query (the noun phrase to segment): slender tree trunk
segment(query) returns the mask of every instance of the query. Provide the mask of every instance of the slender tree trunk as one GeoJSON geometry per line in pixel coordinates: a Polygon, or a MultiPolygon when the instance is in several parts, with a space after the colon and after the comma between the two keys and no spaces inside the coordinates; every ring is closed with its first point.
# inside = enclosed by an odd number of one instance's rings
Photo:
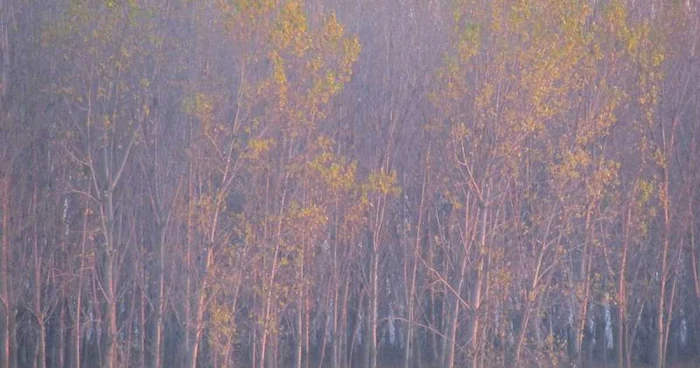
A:
{"type": "MultiPolygon", "coordinates": [[[[331,368],[338,368],[340,361],[339,357],[340,337],[341,336],[338,330],[339,326],[339,320],[338,322],[339,315],[338,311],[339,293],[339,289],[338,284],[337,277],[334,277],[335,290],[333,292],[333,297],[332,318],[332,330],[331,337],[332,335],[331,347],[332,351],[331,362],[331,368]]],[[[319,368],[323,365],[323,361],[319,363],[319,368]]]]}
{"type": "MultiPolygon", "coordinates": [[[[329,325],[329,318],[335,318],[335,299],[333,299],[335,295],[331,296],[337,289],[331,286],[334,283],[332,278],[328,283],[322,300],[326,303],[330,300],[334,300],[331,303],[333,310],[329,309],[326,309],[325,314],[325,320],[323,324],[324,327],[322,331],[323,335],[321,337],[321,346],[319,360],[319,368],[323,367],[326,358],[327,343],[328,339],[327,336],[332,335],[332,328],[335,323],[332,319],[329,325]]],[[[307,312],[306,329],[306,341],[307,343],[306,348],[307,352],[310,351],[309,339],[310,317],[310,311],[307,312]]],[[[309,359],[306,360],[306,367],[308,368],[310,365],[309,359]]],[[[333,357],[331,353],[331,361],[333,357]]]]}
{"type": "MultiPolygon", "coordinates": [[[[434,289],[432,287],[429,292],[429,317],[432,324],[438,326],[442,323],[438,313],[438,298],[434,289]]],[[[429,335],[430,337],[430,346],[432,354],[432,359],[434,362],[438,362],[443,366],[445,366],[443,357],[440,352],[440,341],[445,340],[441,338],[439,340],[437,331],[430,331],[429,335]]],[[[434,247],[429,246],[427,250],[428,251],[427,260],[428,264],[434,264],[435,260],[434,251],[434,247]]]]}
{"type": "MultiPolygon", "coordinates": [[[[350,336],[350,346],[347,357],[348,366],[353,366],[355,351],[355,347],[357,340],[356,336],[361,336],[359,332],[363,332],[363,325],[365,330],[366,330],[368,326],[366,317],[359,312],[360,308],[365,308],[365,297],[367,293],[361,292],[358,299],[357,306],[357,311],[355,313],[355,326],[354,326],[350,336]]],[[[364,366],[368,366],[369,357],[365,354],[368,350],[363,348],[361,364],[364,366]]],[[[349,288],[350,283],[348,280],[345,286],[349,288]]],[[[366,346],[366,340],[362,343],[366,346]]],[[[346,298],[346,303],[349,301],[346,298]]],[[[365,340],[368,337],[365,335],[365,340]]],[[[345,311],[349,314],[348,310],[345,311]]]]}
{"type": "Polygon", "coordinates": [[[277,266],[277,261],[279,250],[279,242],[278,240],[273,257],[272,270],[268,286],[269,290],[266,294],[264,305],[263,328],[261,340],[260,357],[259,368],[265,368],[266,361],[268,361],[266,354],[269,355],[268,349],[269,329],[270,320],[272,312],[273,296],[273,284],[276,276],[277,266]]]}
{"type": "Polygon", "coordinates": [[[447,352],[446,356],[445,367],[452,368],[455,366],[457,339],[457,333],[459,325],[459,319],[461,306],[459,299],[463,291],[466,274],[468,255],[463,254],[458,276],[459,280],[456,291],[459,295],[455,295],[449,299],[453,300],[452,308],[450,312],[449,332],[447,344],[447,352]]]}
{"type": "Polygon", "coordinates": [[[12,162],[7,164],[7,170],[3,181],[2,204],[2,242],[0,250],[0,367],[6,367],[11,368],[16,366],[16,360],[14,339],[15,325],[14,307],[13,298],[10,285],[10,277],[8,263],[11,256],[10,243],[10,220],[11,172],[12,162]]]}
{"type": "MultiPolygon", "coordinates": [[[[147,344],[146,333],[147,329],[146,314],[147,292],[143,287],[139,287],[138,296],[139,296],[138,301],[138,344],[139,348],[138,353],[138,357],[139,367],[143,368],[146,367],[146,348],[147,344]]],[[[142,264],[140,268],[141,277],[144,279],[147,278],[142,264]]],[[[148,280],[144,280],[140,285],[145,285],[148,280]]]]}
{"type": "Polygon", "coordinates": [[[165,236],[166,230],[164,224],[159,224],[158,255],[158,261],[156,265],[156,273],[155,277],[157,281],[157,289],[154,303],[155,307],[155,318],[154,325],[155,325],[151,350],[152,354],[151,359],[151,366],[154,368],[159,368],[161,365],[161,356],[163,324],[165,282],[164,275],[165,251],[165,236]]]}
{"type": "MultiPolygon", "coordinates": [[[[139,308],[137,309],[139,297],[141,293],[138,291],[138,287],[140,275],[138,262],[131,262],[131,270],[134,280],[132,284],[132,288],[129,294],[128,311],[125,320],[121,323],[126,326],[133,326],[135,318],[140,324],[139,317],[140,317],[139,308]]],[[[139,358],[139,353],[134,358],[133,349],[128,348],[124,350],[124,352],[120,357],[120,365],[125,365],[131,367],[139,367],[143,368],[142,362],[139,358]]],[[[123,346],[130,347],[134,346],[133,341],[134,334],[132,328],[127,328],[125,332],[125,337],[122,342],[123,346]]]]}
{"type": "Polygon", "coordinates": [[[479,360],[477,356],[479,343],[478,336],[480,328],[480,324],[481,306],[483,298],[482,294],[486,280],[485,259],[488,253],[486,241],[486,235],[488,215],[488,207],[483,207],[482,214],[479,247],[479,260],[477,270],[477,280],[473,290],[471,303],[473,308],[472,319],[469,325],[469,353],[471,357],[472,367],[477,368],[479,360]]]}
{"type": "Polygon", "coordinates": [[[658,368],[663,368],[665,364],[664,338],[665,332],[665,313],[666,285],[667,263],[667,257],[669,244],[667,239],[664,239],[663,249],[661,257],[662,257],[662,262],[660,280],[660,289],[658,297],[656,325],[656,347],[655,345],[656,359],[655,366],[658,368]]]}
{"type": "Polygon", "coordinates": [[[588,304],[590,289],[590,281],[587,276],[584,281],[586,284],[584,287],[584,297],[582,302],[578,303],[580,312],[579,311],[578,321],[575,321],[574,352],[575,358],[580,366],[582,363],[583,354],[582,350],[582,346],[584,335],[584,329],[586,324],[586,320],[588,313],[588,304]]]}
{"type": "Polygon", "coordinates": [[[10,90],[11,62],[11,51],[9,38],[10,34],[10,14],[12,10],[11,5],[9,0],[2,0],[0,3],[0,9],[3,9],[0,13],[0,52],[3,56],[2,61],[2,72],[0,78],[0,112],[4,112],[7,108],[6,104],[10,90]]]}
{"type": "Polygon", "coordinates": [[[105,195],[105,205],[103,211],[103,227],[105,239],[105,244],[99,245],[102,247],[101,252],[102,259],[100,263],[100,267],[102,275],[102,286],[104,295],[103,310],[103,317],[107,320],[103,329],[103,354],[102,368],[111,368],[114,366],[116,357],[116,342],[117,328],[116,305],[115,283],[114,276],[114,258],[116,250],[114,240],[114,228],[115,224],[112,191],[108,190],[105,195]]]}
{"type": "Polygon", "coordinates": [[[383,193],[379,195],[376,205],[376,211],[374,215],[372,234],[371,254],[370,265],[370,284],[369,307],[369,322],[368,361],[368,368],[377,368],[378,342],[377,334],[378,326],[379,273],[379,266],[382,229],[387,202],[387,194],[383,193]]]}
{"type": "Polygon", "coordinates": [[[32,209],[33,215],[33,270],[34,276],[33,311],[37,326],[36,359],[36,368],[44,368],[46,361],[46,330],[45,321],[42,309],[42,305],[41,290],[43,286],[41,276],[42,266],[39,245],[38,216],[37,205],[38,195],[37,182],[34,180],[33,191],[32,209]]]}
{"type": "MultiPolygon", "coordinates": [[[[336,237],[335,243],[333,249],[333,281],[334,285],[333,296],[333,306],[332,311],[333,315],[332,334],[332,357],[331,368],[339,368],[342,363],[344,335],[346,335],[346,329],[344,319],[345,318],[340,310],[341,306],[340,302],[341,282],[338,255],[338,238],[336,237]]],[[[336,215],[335,227],[338,228],[338,220],[336,215]]],[[[338,203],[336,199],[336,212],[338,207],[338,203]]]]}
{"type": "MultiPolygon", "coordinates": [[[[417,272],[417,268],[418,264],[417,257],[414,257],[410,273],[411,276],[407,298],[408,306],[406,314],[407,315],[406,328],[406,337],[404,349],[404,368],[408,368],[412,366],[412,359],[414,358],[413,345],[415,326],[414,328],[415,310],[415,296],[417,272]]],[[[420,220],[419,222],[418,228],[420,228],[420,220]]],[[[417,248],[413,250],[417,253],[417,248]]]]}
{"type": "Polygon", "coordinates": [[[65,354],[66,350],[65,343],[65,336],[66,332],[65,327],[65,294],[62,293],[60,300],[60,303],[57,320],[57,324],[54,341],[53,345],[54,351],[52,362],[57,367],[65,367],[65,354]]]}
{"type": "Polygon", "coordinates": [[[664,179],[661,198],[663,209],[663,219],[664,223],[662,251],[661,256],[661,272],[659,281],[660,285],[657,308],[656,329],[656,360],[655,364],[657,368],[663,368],[665,365],[665,329],[666,289],[666,285],[668,277],[668,255],[670,251],[671,220],[670,215],[669,180],[669,169],[667,166],[664,170],[664,179]]]}
{"type": "Polygon", "coordinates": [[[265,368],[267,363],[270,367],[277,363],[276,358],[277,353],[276,338],[277,334],[270,334],[270,327],[273,309],[273,293],[279,265],[279,261],[281,250],[283,219],[285,214],[286,194],[287,186],[289,182],[290,174],[286,172],[284,180],[280,180],[282,191],[279,207],[278,220],[276,225],[275,244],[275,249],[273,253],[270,273],[268,282],[266,285],[263,276],[263,283],[268,289],[265,295],[263,321],[263,328],[261,340],[260,359],[260,368],[265,368]],[[271,346],[272,352],[267,351],[271,346]],[[268,343],[268,339],[273,340],[268,343]],[[267,359],[269,354],[271,359],[267,359]]]}
{"type": "MultiPolygon", "coordinates": [[[[576,316],[573,321],[573,326],[571,326],[573,330],[572,342],[573,344],[572,348],[573,350],[572,355],[578,366],[581,366],[582,362],[582,346],[585,324],[588,311],[588,304],[590,288],[589,287],[590,281],[588,278],[589,276],[587,271],[589,267],[585,267],[587,255],[587,249],[583,250],[582,260],[583,264],[580,271],[581,275],[581,279],[580,282],[584,283],[583,300],[579,301],[576,295],[572,295],[571,300],[570,313],[576,316]]],[[[571,282],[572,291],[575,291],[576,281],[571,282]]]]}
{"type": "MultiPolygon", "coordinates": [[[[674,271],[674,274],[669,297],[669,302],[667,306],[668,311],[667,314],[669,316],[666,320],[666,324],[664,329],[663,344],[664,360],[668,359],[667,358],[668,344],[670,333],[671,317],[673,314],[673,308],[675,299],[678,276],[674,271]]],[[[681,251],[679,248],[679,252],[681,251]]]]}
{"type": "Polygon", "coordinates": [[[617,341],[617,362],[619,367],[623,368],[627,368],[626,359],[626,349],[627,343],[626,339],[627,335],[627,287],[626,283],[627,261],[629,246],[630,225],[631,217],[631,208],[627,211],[625,224],[622,254],[618,279],[618,308],[617,341]]]}
{"type": "Polygon", "coordinates": [[[581,260],[578,273],[580,277],[580,282],[583,283],[583,300],[578,300],[575,281],[572,284],[572,290],[575,294],[572,298],[572,304],[579,308],[571,307],[579,312],[577,318],[574,322],[574,344],[573,348],[574,358],[579,366],[581,366],[583,359],[582,345],[584,337],[584,330],[588,313],[589,302],[590,296],[591,280],[592,254],[591,233],[592,229],[591,224],[591,206],[589,205],[586,211],[585,222],[585,239],[583,249],[581,253],[581,260]]]}
{"type": "Polygon", "coordinates": [[[353,345],[352,341],[348,345],[348,339],[353,339],[353,335],[348,336],[349,319],[348,304],[350,297],[350,288],[349,277],[347,277],[345,281],[342,306],[340,316],[341,320],[339,328],[339,333],[340,337],[339,348],[340,355],[339,360],[339,366],[349,366],[351,360],[348,355],[352,352],[351,346],[353,345]]]}
{"type": "MultiPolygon", "coordinates": [[[[523,320],[521,324],[520,333],[516,350],[515,363],[517,365],[521,365],[520,359],[522,355],[523,347],[527,338],[530,320],[538,317],[533,317],[541,307],[540,305],[542,297],[537,291],[544,286],[545,290],[547,285],[542,285],[540,281],[543,277],[543,269],[546,249],[543,246],[540,250],[537,264],[534,271],[533,279],[528,291],[525,296],[525,310],[523,320]]],[[[537,322],[535,325],[537,340],[537,346],[540,351],[544,346],[541,336],[541,328],[537,322]]]]}
{"type": "MultiPolygon", "coordinates": [[[[192,307],[193,299],[196,294],[197,277],[198,273],[193,253],[193,248],[195,245],[195,221],[194,216],[196,203],[195,188],[196,183],[194,162],[190,161],[188,169],[188,192],[187,196],[188,200],[186,218],[186,227],[187,231],[185,249],[185,261],[187,273],[185,280],[184,304],[183,309],[184,326],[182,326],[184,330],[184,338],[181,361],[183,362],[183,367],[191,368],[192,362],[192,338],[191,334],[192,324],[192,307]]],[[[191,125],[189,135],[193,135],[193,129],[191,125]]]]}
{"type": "Polygon", "coordinates": [[[81,321],[82,303],[83,279],[85,265],[86,249],[85,251],[88,234],[88,226],[89,206],[86,202],[83,214],[82,237],[81,241],[80,264],[78,272],[78,283],[77,288],[75,318],[73,333],[73,337],[72,368],[81,368],[81,321]]]}
{"type": "Polygon", "coordinates": [[[377,368],[377,340],[378,318],[378,300],[379,284],[378,275],[379,253],[378,248],[380,244],[373,244],[372,256],[371,257],[370,282],[371,288],[369,302],[369,338],[367,342],[369,355],[368,368],[377,368]]]}
{"type": "MultiPolygon", "coordinates": [[[[310,306],[310,302],[307,294],[305,298],[305,304],[304,311],[305,309],[304,317],[305,321],[304,336],[304,354],[306,355],[303,362],[305,368],[309,368],[310,336],[310,328],[311,324],[310,319],[311,313],[310,306]]],[[[324,342],[323,341],[323,346],[325,349],[325,335],[322,335],[321,338],[324,342]]],[[[322,351],[320,357],[322,361],[324,352],[324,351],[322,351]]]]}
{"type": "Polygon", "coordinates": [[[251,335],[252,340],[251,359],[252,364],[251,365],[252,368],[258,367],[257,361],[258,357],[258,329],[253,327],[251,335]]]}
{"type": "Polygon", "coordinates": [[[186,362],[186,367],[192,368],[196,368],[197,364],[197,358],[204,322],[205,303],[206,297],[206,291],[208,287],[207,278],[206,274],[213,260],[213,254],[210,243],[206,248],[204,256],[204,264],[202,270],[197,270],[197,274],[201,274],[201,281],[197,292],[197,299],[194,308],[194,321],[191,327],[188,354],[186,362]]]}
{"type": "Polygon", "coordinates": [[[304,250],[301,251],[298,275],[299,288],[299,294],[297,302],[298,306],[297,315],[297,325],[298,329],[297,334],[296,367],[301,368],[302,366],[302,362],[304,346],[304,293],[305,289],[304,284],[304,250]]]}
{"type": "Polygon", "coordinates": [[[3,302],[0,306],[0,367],[9,367],[10,355],[10,349],[9,345],[10,339],[10,327],[9,320],[10,314],[8,288],[9,273],[8,272],[9,244],[9,174],[5,174],[2,196],[2,247],[0,250],[0,302],[3,302]]]}
{"type": "MultiPolygon", "coordinates": [[[[404,368],[410,368],[413,364],[414,353],[413,349],[415,308],[417,274],[418,268],[418,259],[420,250],[421,234],[423,223],[423,215],[425,203],[425,198],[427,183],[427,170],[427,159],[424,167],[423,178],[421,188],[421,192],[420,203],[418,209],[418,220],[416,226],[416,232],[413,250],[412,268],[410,272],[410,281],[406,280],[408,289],[407,296],[407,327],[404,351],[404,368]]],[[[430,157],[430,148],[428,148],[428,153],[427,157],[430,157]]],[[[410,258],[407,253],[406,260],[410,258]]]]}
{"type": "Polygon", "coordinates": [[[412,360],[414,356],[413,347],[414,333],[415,305],[414,307],[416,285],[417,269],[417,260],[414,259],[411,274],[411,278],[408,293],[408,306],[406,314],[407,316],[406,327],[407,329],[404,350],[404,368],[408,368],[412,366],[412,360]]]}

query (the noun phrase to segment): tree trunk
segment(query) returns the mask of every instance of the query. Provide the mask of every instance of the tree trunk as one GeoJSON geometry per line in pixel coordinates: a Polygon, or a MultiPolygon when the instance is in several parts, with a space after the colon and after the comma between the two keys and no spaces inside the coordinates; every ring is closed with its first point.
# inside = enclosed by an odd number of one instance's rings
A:
{"type": "Polygon", "coordinates": [[[348,305],[350,289],[350,281],[348,276],[345,281],[343,292],[343,298],[342,307],[340,315],[341,321],[340,319],[339,332],[340,338],[338,350],[339,350],[339,358],[338,362],[340,367],[349,366],[351,360],[347,355],[353,350],[348,348],[352,345],[352,341],[348,345],[348,338],[353,339],[353,335],[348,336],[349,318],[348,305]]]}
{"type": "Polygon", "coordinates": [[[206,291],[208,286],[206,273],[211,265],[213,253],[211,249],[211,245],[208,245],[203,256],[205,260],[204,265],[202,270],[197,269],[196,273],[201,275],[201,281],[197,293],[197,299],[194,308],[194,321],[189,330],[190,337],[186,363],[186,367],[192,368],[196,368],[197,364],[197,357],[203,329],[206,295],[206,291]]]}
{"type": "Polygon", "coordinates": [[[10,221],[11,173],[12,162],[7,164],[7,170],[3,181],[2,204],[2,242],[0,250],[0,359],[0,367],[6,367],[11,368],[16,366],[15,343],[13,338],[15,331],[15,318],[13,298],[11,291],[9,267],[8,263],[11,256],[10,243],[10,221]]]}
{"type": "Polygon", "coordinates": [[[159,225],[160,234],[158,240],[158,261],[156,265],[156,273],[155,277],[157,281],[156,291],[156,295],[154,303],[155,311],[154,331],[151,352],[151,366],[154,368],[159,368],[161,365],[161,358],[163,323],[165,282],[164,275],[165,251],[165,234],[166,230],[164,224],[159,225]]]}
{"type": "Polygon", "coordinates": [[[627,287],[626,283],[627,263],[629,244],[631,213],[631,208],[627,210],[625,225],[622,254],[618,279],[618,308],[617,341],[617,362],[619,367],[623,368],[627,368],[626,360],[627,332],[627,287]]]}
{"type": "Polygon", "coordinates": [[[46,329],[44,317],[42,309],[42,303],[41,292],[43,285],[41,277],[42,265],[39,244],[39,239],[38,223],[39,221],[37,208],[38,194],[37,182],[34,180],[32,205],[33,219],[33,268],[34,274],[33,311],[37,326],[36,359],[36,368],[44,368],[46,361],[46,329]]]}
{"type": "Polygon", "coordinates": [[[664,168],[664,179],[661,198],[663,209],[664,222],[663,239],[663,247],[661,257],[661,261],[660,288],[658,297],[656,325],[656,358],[655,367],[662,368],[665,366],[665,318],[666,286],[668,275],[668,254],[670,250],[670,237],[671,227],[669,189],[669,168],[664,168]]]}
{"type": "MultiPolygon", "coordinates": [[[[44,368],[46,361],[46,327],[42,310],[41,297],[41,286],[42,288],[40,273],[40,266],[38,266],[39,261],[35,259],[35,268],[34,275],[36,286],[35,284],[34,297],[34,315],[36,320],[37,326],[36,359],[37,361],[36,368],[44,368]]],[[[35,251],[39,251],[36,247],[36,239],[35,242],[35,251]]]]}
{"type": "Polygon", "coordinates": [[[450,313],[449,332],[447,344],[447,352],[445,360],[445,367],[452,368],[455,366],[457,333],[459,325],[460,306],[460,298],[463,291],[463,286],[466,274],[468,255],[463,254],[458,276],[459,280],[456,290],[457,294],[450,298],[453,302],[452,309],[450,313]]]}
{"type": "MultiPolygon", "coordinates": [[[[407,327],[404,351],[404,368],[409,368],[413,365],[414,353],[413,349],[415,308],[416,288],[418,269],[418,260],[420,249],[421,235],[421,231],[423,224],[423,215],[425,203],[425,198],[427,182],[427,159],[424,167],[420,201],[418,209],[418,220],[416,226],[416,232],[413,250],[412,267],[410,274],[410,282],[406,279],[408,289],[407,296],[407,320],[406,325],[407,327]]],[[[406,260],[410,259],[407,252],[406,260]]],[[[428,148],[428,158],[430,151],[428,148]]]]}
{"type": "Polygon", "coordinates": [[[66,367],[65,357],[66,347],[65,336],[66,332],[65,325],[66,327],[65,320],[66,316],[65,315],[65,295],[62,295],[60,302],[60,306],[58,318],[58,323],[57,332],[55,333],[55,337],[54,346],[55,352],[53,355],[53,363],[57,367],[66,367]]]}
{"type": "Polygon", "coordinates": [[[80,257],[80,264],[78,272],[78,280],[76,302],[75,319],[73,329],[73,350],[72,354],[73,368],[81,368],[81,316],[82,302],[83,280],[83,271],[85,267],[86,245],[88,234],[88,223],[89,207],[86,202],[83,214],[82,234],[80,257]]]}
{"type": "Polygon", "coordinates": [[[377,368],[377,340],[378,318],[378,297],[379,287],[378,272],[379,254],[378,250],[379,244],[374,243],[373,246],[371,261],[370,278],[370,282],[371,288],[369,302],[370,311],[369,316],[369,340],[367,341],[369,358],[368,365],[369,368],[377,368]]]}
{"type": "Polygon", "coordinates": [[[305,289],[304,284],[304,250],[302,250],[300,257],[298,279],[300,289],[297,301],[298,306],[297,313],[297,325],[298,329],[297,331],[296,362],[295,367],[300,368],[302,367],[302,363],[304,347],[304,297],[305,299],[304,293],[305,289]]]}
{"type": "Polygon", "coordinates": [[[10,327],[9,318],[11,314],[9,306],[8,283],[9,278],[8,265],[8,259],[10,255],[9,248],[9,203],[10,195],[9,191],[10,187],[9,183],[10,179],[9,169],[5,174],[3,180],[0,194],[2,201],[2,242],[0,250],[0,301],[2,304],[0,306],[0,367],[9,367],[10,357],[10,327]]]}
{"type": "Polygon", "coordinates": [[[485,258],[488,252],[486,241],[486,235],[488,215],[488,207],[483,207],[482,214],[479,247],[479,261],[477,269],[477,280],[473,290],[471,303],[473,308],[472,319],[469,325],[469,353],[471,357],[472,367],[477,368],[479,360],[477,356],[479,342],[478,337],[480,326],[480,322],[481,306],[483,298],[482,293],[485,283],[486,274],[485,265],[485,258]]]}
{"type": "Polygon", "coordinates": [[[260,368],[265,368],[266,364],[269,360],[267,355],[271,354],[267,351],[269,347],[268,338],[269,340],[269,326],[272,312],[273,296],[273,289],[277,268],[277,262],[279,251],[279,241],[278,241],[273,255],[272,268],[268,288],[268,292],[266,293],[264,305],[263,328],[261,339],[261,343],[259,364],[260,368]]]}
{"type": "Polygon", "coordinates": [[[114,221],[113,194],[111,190],[107,190],[104,198],[105,202],[103,210],[103,231],[105,238],[104,240],[105,244],[101,245],[101,258],[100,267],[102,278],[102,284],[104,296],[103,309],[103,318],[106,318],[106,323],[102,333],[103,354],[102,368],[111,368],[114,366],[116,357],[116,344],[117,326],[115,285],[114,274],[114,258],[116,250],[114,240],[114,221]]]}
{"type": "MultiPolygon", "coordinates": [[[[139,286],[137,290],[133,292],[138,295],[138,333],[136,337],[138,342],[138,366],[141,368],[146,368],[147,325],[146,309],[147,297],[145,287],[139,286]]],[[[139,284],[143,285],[147,285],[147,276],[143,264],[138,265],[135,270],[141,274],[139,276],[143,281],[139,284]]]]}

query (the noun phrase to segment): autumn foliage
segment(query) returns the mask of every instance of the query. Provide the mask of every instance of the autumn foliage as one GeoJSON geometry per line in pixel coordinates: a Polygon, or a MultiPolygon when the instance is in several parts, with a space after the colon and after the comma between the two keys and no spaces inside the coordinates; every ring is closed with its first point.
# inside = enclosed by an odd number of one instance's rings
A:
{"type": "Polygon", "coordinates": [[[700,260],[698,208],[700,201],[700,63],[700,9],[695,1],[453,0],[305,0],[77,0],[37,1],[1,0],[0,11],[0,367],[394,367],[661,367],[700,362],[700,260]]]}

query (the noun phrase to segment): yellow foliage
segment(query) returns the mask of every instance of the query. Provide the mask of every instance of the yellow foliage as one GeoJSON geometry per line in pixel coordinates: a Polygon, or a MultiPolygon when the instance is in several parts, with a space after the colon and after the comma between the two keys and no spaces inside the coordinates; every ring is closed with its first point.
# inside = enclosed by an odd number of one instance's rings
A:
{"type": "Polygon", "coordinates": [[[274,139],[270,138],[266,139],[257,138],[253,138],[248,141],[247,147],[247,151],[246,155],[249,160],[256,161],[263,159],[268,152],[274,144],[274,139]]]}
{"type": "Polygon", "coordinates": [[[383,170],[374,171],[369,175],[366,186],[366,190],[369,192],[375,192],[384,195],[396,196],[400,193],[400,189],[396,183],[397,180],[396,175],[396,171],[392,171],[388,173],[383,170]]]}

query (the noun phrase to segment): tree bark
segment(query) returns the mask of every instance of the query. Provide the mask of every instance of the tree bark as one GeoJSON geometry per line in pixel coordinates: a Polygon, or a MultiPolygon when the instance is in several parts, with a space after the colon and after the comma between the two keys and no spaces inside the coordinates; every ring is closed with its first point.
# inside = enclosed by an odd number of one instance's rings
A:
{"type": "Polygon", "coordinates": [[[103,352],[102,367],[107,368],[111,368],[114,366],[116,357],[116,344],[117,326],[115,285],[114,274],[114,256],[116,251],[114,240],[114,229],[115,223],[112,191],[108,190],[105,194],[105,202],[102,211],[103,233],[105,237],[104,244],[100,245],[101,260],[100,263],[101,283],[103,290],[104,297],[103,306],[103,316],[106,320],[102,338],[103,352]]]}
{"type": "Polygon", "coordinates": [[[37,325],[36,360],[36,368],[44,368],[46,363],[46,329],[41,294],[43,284],[41,276],[42,270],[42,261],[40,253],[38,223],[39,221],[37,208],[38,194],[37,182],[35,179],[33,187],[33,198],[32,202],[33,222],[33,272],[34,281],[33,300],[33,312],[37,325]]]}
{"type": "Polygon", "coordinates": [[[10,238],[11,220],[11,204],[12,188],[11,183],[12,179],[11,172],[13,165],[12,161],[6,164],[7,170],[5,173],[3,182],[2,205],[2,242],[0,250],[0,367],[4,367],[13,368],[17,366],[17,353],[15,303],[10,281],[11,277],[9,270],[9,264],[12,253],[10,238]]]}

